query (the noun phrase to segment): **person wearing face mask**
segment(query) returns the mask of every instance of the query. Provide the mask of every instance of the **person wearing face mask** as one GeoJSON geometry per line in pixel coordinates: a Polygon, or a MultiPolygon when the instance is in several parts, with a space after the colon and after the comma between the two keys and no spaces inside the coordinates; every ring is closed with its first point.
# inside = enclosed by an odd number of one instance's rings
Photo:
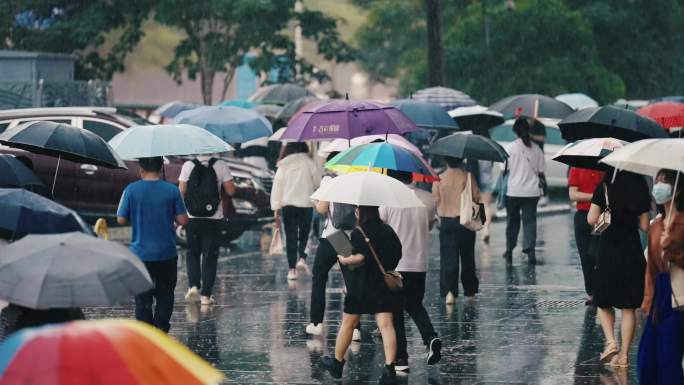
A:
{"type": "Polygon", "coordinates": [[[603,181],[595,190],[587,218],[589,225],[594,226],[599,220],[601,213],[610,210],[611,216],[611,224],[601,232],[598,241],[594,275],[593,302],[597,307],[602,329],[605,337],[605,349],[599,356],[601,363],[609,363],[615,367],[623,368],[628,366],[628,356],[636,326],[636,309],[640,307],[643,299],[645,263],[638,229],[648,232],[651,201],[648,185],[642,176],[622,171],[615,173],[608,171],[603,181]],[[615,309],[621,310],[621,347],[617,344],[615,336],[615,309]]]}
{"type": "Polygon", "coordinates": [[[645,280],[644,298],[641,307],[643,312],[648,318],[640,341],[638,357],[638,375],[640,384],[684,384],[684,374],[681,363],[684,356],[684,313],[674,310],[672,306],[672,287],[669,262],[663,250],[661,241],[667,230],[669,222],[682,206],[681,179],[677,191],[673,194],[673,187],[677,179],[677,172],[670,170],[660,170],[656,176],[652,194],[657,205],[659,214],[652,222],[648,233],[647,266],[645,280]]]}

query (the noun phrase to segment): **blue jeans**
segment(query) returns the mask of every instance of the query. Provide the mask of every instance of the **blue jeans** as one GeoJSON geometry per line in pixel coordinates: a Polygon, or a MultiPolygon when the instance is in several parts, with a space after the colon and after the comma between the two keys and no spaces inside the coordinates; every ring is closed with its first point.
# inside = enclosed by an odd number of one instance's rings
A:
{"type": "Polygon", "coordinates": [[[537,204],[540,197],[516,197],[506,196],[506,203],[507,218],[506,231],[506,246],[507,252],[511,252],[515,249],[520,229],[521,213],[522,211],[523,241],[523,252],[528,254],[534,252],[536,243],[537,233],[537,204]]]}
{"type": "Polygon", "coordinates": [[[177,258],[167,260],[143,262],[153,282],[153,288],[141,294],[135,296],[135,316],[137,320],[150,324],[167,333],[170,328],[170,319],[173,311],[174,299],[174,292],[177,280],[177,258]]]}
{"type": "Polygon", "coordinates": [[[476,237],[475,232],[468,229],[461,225],[459,217],[453,218],[441,217],[440,232],[440,294],[443,298],[448,292],[452,292],[454,296],[458,295],[459,266],[461,281],[466,296],[471,296],[477,293],[479,288],[479,281],[476,275],[475,270],[474,250],[476,237]]]}

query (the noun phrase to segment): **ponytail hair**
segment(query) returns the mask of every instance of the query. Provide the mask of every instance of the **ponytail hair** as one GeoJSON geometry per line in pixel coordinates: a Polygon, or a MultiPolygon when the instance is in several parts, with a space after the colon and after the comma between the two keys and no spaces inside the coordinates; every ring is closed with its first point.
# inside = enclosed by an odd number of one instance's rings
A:
{"type": "Polygon", "coordinates": [[[513,130],[516,134],[523,142],[525,146],[529,147],[531,146],[530,127],[530,121],[525,117],[521,117],[516,119],[513,126],[513,130]]]}

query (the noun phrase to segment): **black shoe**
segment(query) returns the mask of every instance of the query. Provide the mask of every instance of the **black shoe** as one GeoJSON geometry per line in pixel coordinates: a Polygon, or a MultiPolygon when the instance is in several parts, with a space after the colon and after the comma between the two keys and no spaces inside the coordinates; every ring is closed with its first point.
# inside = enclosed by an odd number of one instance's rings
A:
{"type": "Polygon", "coordinates": [[[334,357],[324,356],[319,363],[320,367],[328,371],[331,375],[333,377],[338,379],[342,377],[342,374],[345,362],[344,360],[341,362],[337,360],[334,357]]]}
{"type": "Polygon", "coordinates": [[[432,338],[428,346],[427,361],[428,365],[433,365],[437,363],[441,360],[441,350],[442,344],[441,340],[437,337],[432,338]]]}
{"type": "Polygon", "coordinates": [[[512,261],[512,251],[508,250],[501,256],[507,261],[505,262],[511,263],[512,261]]]}
{"type": "Polygon", "coordinates": [[[396,359],[394,365],[397,372],[409,373],[410,369],[408,364],[408,360],[405,358],[398,358],[400,359],[396,359]]]}
{"type": "Polygon", "coordinates": [[[385,366],[382,371],[382,374],[379,380],[378,384],[381,385],[392,385],[396,384],[396,373],[394,364],[390,364],[392,365],[385,365],[385,366]]]}

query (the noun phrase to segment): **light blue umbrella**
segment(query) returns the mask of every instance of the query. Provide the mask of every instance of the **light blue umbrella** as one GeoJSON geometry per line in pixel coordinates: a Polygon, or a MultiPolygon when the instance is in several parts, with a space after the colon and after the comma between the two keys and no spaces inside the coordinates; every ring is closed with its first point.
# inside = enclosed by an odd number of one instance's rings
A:
{"type": "Polygon", "coordinates": [[[458,130],[460,126],[449,115],[445,109],[439,104],[410,99],[401,99],[390,102],[390,104],[397,108],[410,118],[418,127],[430,129],[458,130]]]}
{"type": "Polygon", "coordinates": [[[272,135],[272,124],[264,117],[252,110],[237,107],[225,106],[214,106],[212,107],[203,107],[183,112],[174,118],[174,123],[189,124],[201,127],[209,131],[229,143],[242,143],[254,139],[272,135]]]}
{"type": "Polygon", "coordinates": [[[113,137],[109,142],[110,146],[124,159],[133,159],[149,157],[209,154],[225,152],[235,150],[230,145],[215,135],[202,128],[186,124],[170,124],[166,125],[150,125],[130,127],[113,137]]]}
{"type": "Polygon", "coordinates": [[[260,105],[246,100],[236,99],[233,100],[227,100],[220,103],[220,106],[230,106],[244,108],[248,109],[252,109],[260,105]]]}
{"type": "Polygon", "coordinates": [[[593,107],[598,107],[599,105],[597,101],[585,94],[581,93],[568,93],[564,94],[556,95],[555,99],[565,103],[571,107],[576,110],[593,107]]]}

